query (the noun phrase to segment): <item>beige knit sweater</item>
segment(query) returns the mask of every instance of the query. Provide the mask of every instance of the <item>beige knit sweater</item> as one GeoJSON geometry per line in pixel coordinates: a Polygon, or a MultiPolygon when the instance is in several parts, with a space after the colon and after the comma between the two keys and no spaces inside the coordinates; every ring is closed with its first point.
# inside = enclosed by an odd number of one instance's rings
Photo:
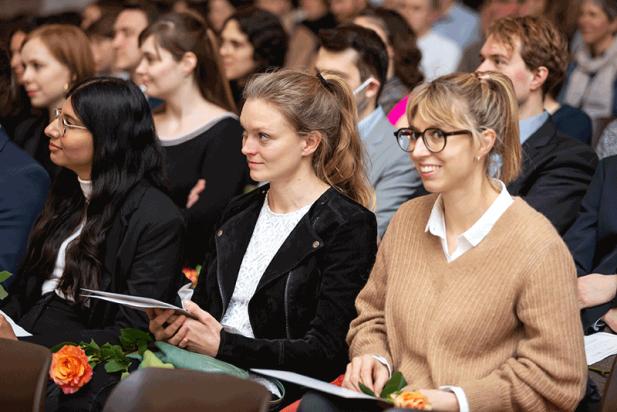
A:
{"type": "Polygon", "coordinates": [[[520,411],[573,410],[583,395],[586,382],[586,365],[583,344],[583,336],[576,297],[576,273],[571,255],[550,222],[517,197],[482,242],[451,263],[447,263],[439,238],[424,231],[436,196],[432,195],[406,202],[396,213],[380,246],[375,265],[368,282],[357,298],[356,305],[359,315],[352,323],[347,337],[352,357],[364,354],[384,355],[414,388],[437,388],[443,385],[461,386],[467,396],[471,411],[520,411]]]}

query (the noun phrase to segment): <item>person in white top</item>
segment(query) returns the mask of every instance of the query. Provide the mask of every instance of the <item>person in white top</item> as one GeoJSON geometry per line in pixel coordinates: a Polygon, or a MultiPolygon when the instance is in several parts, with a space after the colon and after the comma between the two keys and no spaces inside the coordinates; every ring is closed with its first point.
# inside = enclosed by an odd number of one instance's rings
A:
{"type": "Polygon", "coordinates": [[[433,23],[439,17],[440,9],[440,0],[400,0],[395,3],[395,8],[407,21],[413,30],[417,37],[417,45],[422,53],[422,59],[420,65],[426,79],[431,80],[437,77],[454,72],[457,68],[462,55],[462,50],[455,42],[436,32],[431,29],[433,23]]]}
{"type": "MultiPolygon", "coordinates": [[[[195,352],[209,355],[247,369],[258,367],[290,370],[330,381],[342,373],[348,360],[345,338],[351,319],[355,316],[354,299],[366,280],[374,260],[377,236],[375,215],[364,207],[373,204],[374,196],[364,171],[362,144],[356,128],[356,110],[350,87],[338,76],[323,77],[287,70],[257,76],[245,88],[246,99],[240,118],[244,131],[242,152],[246,155],[252,180],[269,183],[232,201],[227,207],[217,228],[213,251],[207,257],[191,301],[184,301],[185,308],[197,318],[176,317],[169,311],[150,311],[150,330],[156,338],[195,352]]],[[[285,401],[292,401],[295,397],[288,390],[285,401]]]]}

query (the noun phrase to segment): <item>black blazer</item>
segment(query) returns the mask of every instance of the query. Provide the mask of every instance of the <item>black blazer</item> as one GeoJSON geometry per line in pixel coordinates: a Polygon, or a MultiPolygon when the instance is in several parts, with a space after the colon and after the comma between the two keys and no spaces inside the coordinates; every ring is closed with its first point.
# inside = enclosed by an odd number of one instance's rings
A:
{"type": "MultiPolygon", "coordinates": [[[[105,245],[104,269],[101,280],[100,290],[155,298],[169,302],[174,302],[174,297],[181,274],[182,241],[184,232],[183,217],[170,198],[147,182],[143,181],[131,190],[116,216],[106,236],[105,245]]],[[[59,330],[54,336],[43,336],[35,337],[36,342],[50,346],[63,341],[88,341],[92,338],[98,342],[117,341],[119,329],[126,327],[148,329],[148,321],[145,313],[115,304],[93,299],[89,309],[85,329],[80,332],[59,330]]],[[[12,286],[3,309],[17,322],[41,297],[42,277],[32,273],[24,273],[12,286]]],[[[54,295],[50,293],[42,297],[49,299],[54,295]]]]}
{"type": "Polygon", "coordinates": [[[558,133],[553,121],[549,118],[522,146],[523,164],[521,175],[514,181],[508,185],[508,191],[514,196],[520,196],[530,205],[548,218],[562,236],[575,220],[582,199],[591,180],[598,161],[597,156],[590,146],[558,133]]]}
{"type": "MultiPolygon", "coordinates": [[[[586,195],[583,199],[578,217],[564,238],[574,258],[579,276],[595,273],[606,274],[617,274],[617,155],[604,159],[600,162],[586,195]]],[[[583,322],[585,327],[589,326],[602,316],[612,307],[617,306],[617,297],[611,302],[583,310],[583,322]]]]}
{"type": "MultiPolygon", "coordinates": [[[[345,338],[351,321],[356,315],[354,304],[357,295],[366,282],[375,259],[377,234],[375,215],[330,187],[313,205],[284,242],[265,271],[249,304],[249,315],[255,339],[223,331],[217,357],[244,368],[269,368],[289,370],[328,380],[343,372],[348,358],[345,338]]],[[[234,290],[238,272],[266,195],[267,186],[234,199],[224,212],[215,237],[215,249],[202,270],[193,298],[196,303],[220,321],[226,310],[234,290]]]]}

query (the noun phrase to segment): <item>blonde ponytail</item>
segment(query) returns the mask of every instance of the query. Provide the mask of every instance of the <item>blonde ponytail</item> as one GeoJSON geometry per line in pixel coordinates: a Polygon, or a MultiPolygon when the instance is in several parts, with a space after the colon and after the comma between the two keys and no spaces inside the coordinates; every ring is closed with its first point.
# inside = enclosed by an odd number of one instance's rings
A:
{"type": "Polygon", "coordinates": [[[276,72],[262,74],[255,77],[245,87],[244,96],[247,100],[251,98],[262,99],[276,106],[281,113],[300,135],[318,131],[322,136],[322,140],[312,159],[313,167],[317,176],[324,181],[355,201],[368,208],[374,208],[374,194],[366,176],[364,160],[364,149],[357,130],[357,117],[355,104],[351,91],[343,79],[336,76],[323,77],[292,70],[281,70],[276,72]]]}

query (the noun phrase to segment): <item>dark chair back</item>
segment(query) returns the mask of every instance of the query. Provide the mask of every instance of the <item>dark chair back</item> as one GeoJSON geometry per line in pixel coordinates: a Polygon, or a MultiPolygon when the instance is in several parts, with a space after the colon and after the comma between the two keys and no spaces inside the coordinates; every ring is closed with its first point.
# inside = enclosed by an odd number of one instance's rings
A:
{"type": "Polygon", "coordinates": [[[227,375],[207,373],[184,369],[143,368],[133,373],[116,387],[111,394],[104,408],[104,412],[127,412],[131,411],[150,412],[193,411],[252,412],[263,412],[267,410],[271,395],[263,386],[257,383],[227,375]]]}
{"type": "Polygon", "coordinates": [[[12,340],[0,339],[0,363],[1,367],[0,378],[0,409],[4,411],[21,411],[35,412],[44,411],[44,404],[51,360],[51,353],[48,348],[30,343],[12,340]]]}
{"type": "Polygon", "coordinates": [[[613,412],[617,411],[617,355],[614,360],[610,374],[604,388],[604,393],[602,398],[601,407],[601,412],[613,412]]]}

